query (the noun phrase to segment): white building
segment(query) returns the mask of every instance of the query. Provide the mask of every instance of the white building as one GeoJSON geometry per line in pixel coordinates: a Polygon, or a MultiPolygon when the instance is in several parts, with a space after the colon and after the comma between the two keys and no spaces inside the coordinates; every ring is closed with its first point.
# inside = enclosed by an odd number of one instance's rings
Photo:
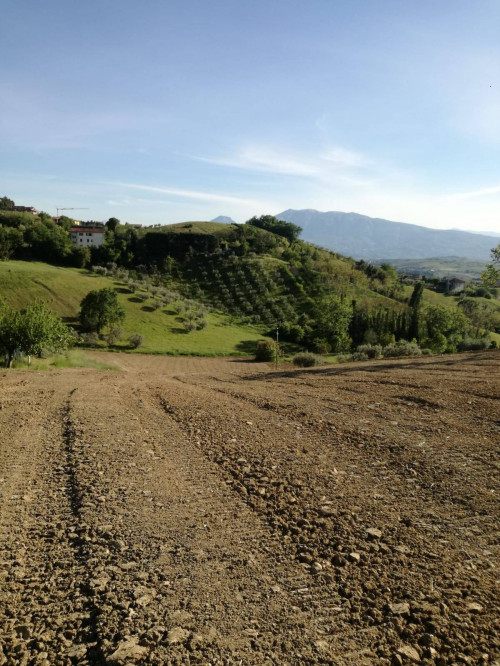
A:
{"type": "Polygon", "coordinates": [[[104,240],[104,235],[105,229],[102,227],[96,227],[76,226],[69,229],[70,236],[74,244],[80,247],[101,246],[104,240]]]}

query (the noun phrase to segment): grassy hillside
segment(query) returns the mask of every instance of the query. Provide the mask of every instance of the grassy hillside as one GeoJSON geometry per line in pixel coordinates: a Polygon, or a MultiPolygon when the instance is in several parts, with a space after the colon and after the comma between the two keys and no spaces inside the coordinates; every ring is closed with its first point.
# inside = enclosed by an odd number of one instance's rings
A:
{"type": "Polygon", "coordinates": [[[160,227],[160,229],[170,232],[179,233],[199,233],[209,235],[226,236],[236,229],[238,225],[213,222],[193,221],[189,222],[184,222],[160,227]]]}
{"type": "MultiPolygon", "coordinates": [[[[70,324],[77,326],[80,303],[88,292],[106,287],[114,289],[126,314],[121,339],[115,347],[126,349],[130,335],[139,334],[146,339],[140,351],[155,353],[221,355],[254,352],[256,341],[280,326],[280,340],[319,353],[347,351],[366,341],[386,344],[392,340],[410,339],[411,310],[408,304],[414,285],[403,285],[393,267],[386,265],[376,266],[344,257],[328,250],[254,226],[195,221],[138,230],[128,225],[120,225],[113,231],[107,230],[103,246],[76,257],[63,245],[58,264],[79,258],[93,270],[55,266],[35,261],[36,256],[57,247],[66,230],[49,222],[33,222],[18,248],[19,254],[27,253],[32,261],[12,260],[0,262],[0,294],[11,306],[19,308],[39,298],[70,324]]],[[[499,330],[498,301],[475,298],[468,304],[472,325],[465,320],[460,335],[482,336],[486,330],[499,330]]],[[[457,308],[457,299],[425,288],[424,304],[457,308]]],[[[431,338],[429,323],[420,320],[419,341],[431,338]]]]}
{"type": "Polygon", "coordinates": [[[76,322],[81,300],[89,291],[109,287],[117,289],[119,301],[126,314],[123,326],[125,340],[133,333],[139,333],[145,337],[145,345],[138,351],[154,353],[211,355],[226,355],[252,353],[257,340],[263,337],[261,327],[231,323],[226,315],[211,313],[207,315],[208,326],[202,330],[186,333],[180,324],[178,315],[174,310],[175,302],[157,311],[146,303],[142,303],[120,282],[107,277],[95,276],[82,269],[60,268],[37,262],[8,261],[0,263],[0,294],[10,306],[21,308],[36,299],[42,300],[56,313],[70,323],[76,322]]]}

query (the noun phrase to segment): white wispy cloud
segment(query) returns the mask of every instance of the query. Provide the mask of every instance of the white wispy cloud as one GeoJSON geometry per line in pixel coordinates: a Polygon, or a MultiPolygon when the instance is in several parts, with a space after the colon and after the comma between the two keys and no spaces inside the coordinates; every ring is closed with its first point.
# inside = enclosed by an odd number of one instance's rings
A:
{"type": "Polygon", "coordinates": [[[376,168],[373,160],[361,153],[338,146],[334,146],[316,153],[308,152],[295,152],[263,146],[249,146],[242,149],[233,156],[218,156],[214,157],[194,156],[198,160],[207,163],[250,171],[304,177],[322,181],[328,181],[345,177],[352,180],[354,173],[376,168]]]}
{"type": "Polygon", "coordinates": [[[165,194],[186,199],[233,204],[257,205],[260,203],[254,200],[230,195],[217,193],[213,193],[195,190],[152,186],[134,183],[129,183],[119,182],[115,185],[126,188],[149,192],[165,194]]]}

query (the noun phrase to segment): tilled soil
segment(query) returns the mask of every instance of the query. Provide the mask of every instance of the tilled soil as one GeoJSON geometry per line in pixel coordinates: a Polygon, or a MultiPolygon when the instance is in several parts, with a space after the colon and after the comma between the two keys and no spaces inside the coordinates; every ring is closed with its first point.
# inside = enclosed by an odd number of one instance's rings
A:
{"type": "Polygon", "coordinates": [[[383,361],[301,370],[238,361],[111,355],[119,371],[61,370],[46,373],[5,371],[0,376],[0,666],[91,664],[335,664],[341,666],[371,664],[500,664],[498,581],[499,403],[500,354],[495,352],[412,360],[383,361]]]}

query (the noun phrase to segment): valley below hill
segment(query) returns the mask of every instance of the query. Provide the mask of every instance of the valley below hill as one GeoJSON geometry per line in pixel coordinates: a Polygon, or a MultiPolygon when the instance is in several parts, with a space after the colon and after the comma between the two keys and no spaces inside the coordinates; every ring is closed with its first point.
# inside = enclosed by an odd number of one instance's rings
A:
{"type": "Polygon", "coordinates": [[[284,365],[276,372],[267,365],[236,359],[171,358],[94,352],[95,357],[120,367],[115,372],[78,369],[3,372],[0,384],[0,664],[337,664],[490,664],[500,657],[500,640],[494,624],[500,613],[494,573],[498,562],[498,469],[500,352],[492,352],[358,363],[299,370],[284,365]]]}

